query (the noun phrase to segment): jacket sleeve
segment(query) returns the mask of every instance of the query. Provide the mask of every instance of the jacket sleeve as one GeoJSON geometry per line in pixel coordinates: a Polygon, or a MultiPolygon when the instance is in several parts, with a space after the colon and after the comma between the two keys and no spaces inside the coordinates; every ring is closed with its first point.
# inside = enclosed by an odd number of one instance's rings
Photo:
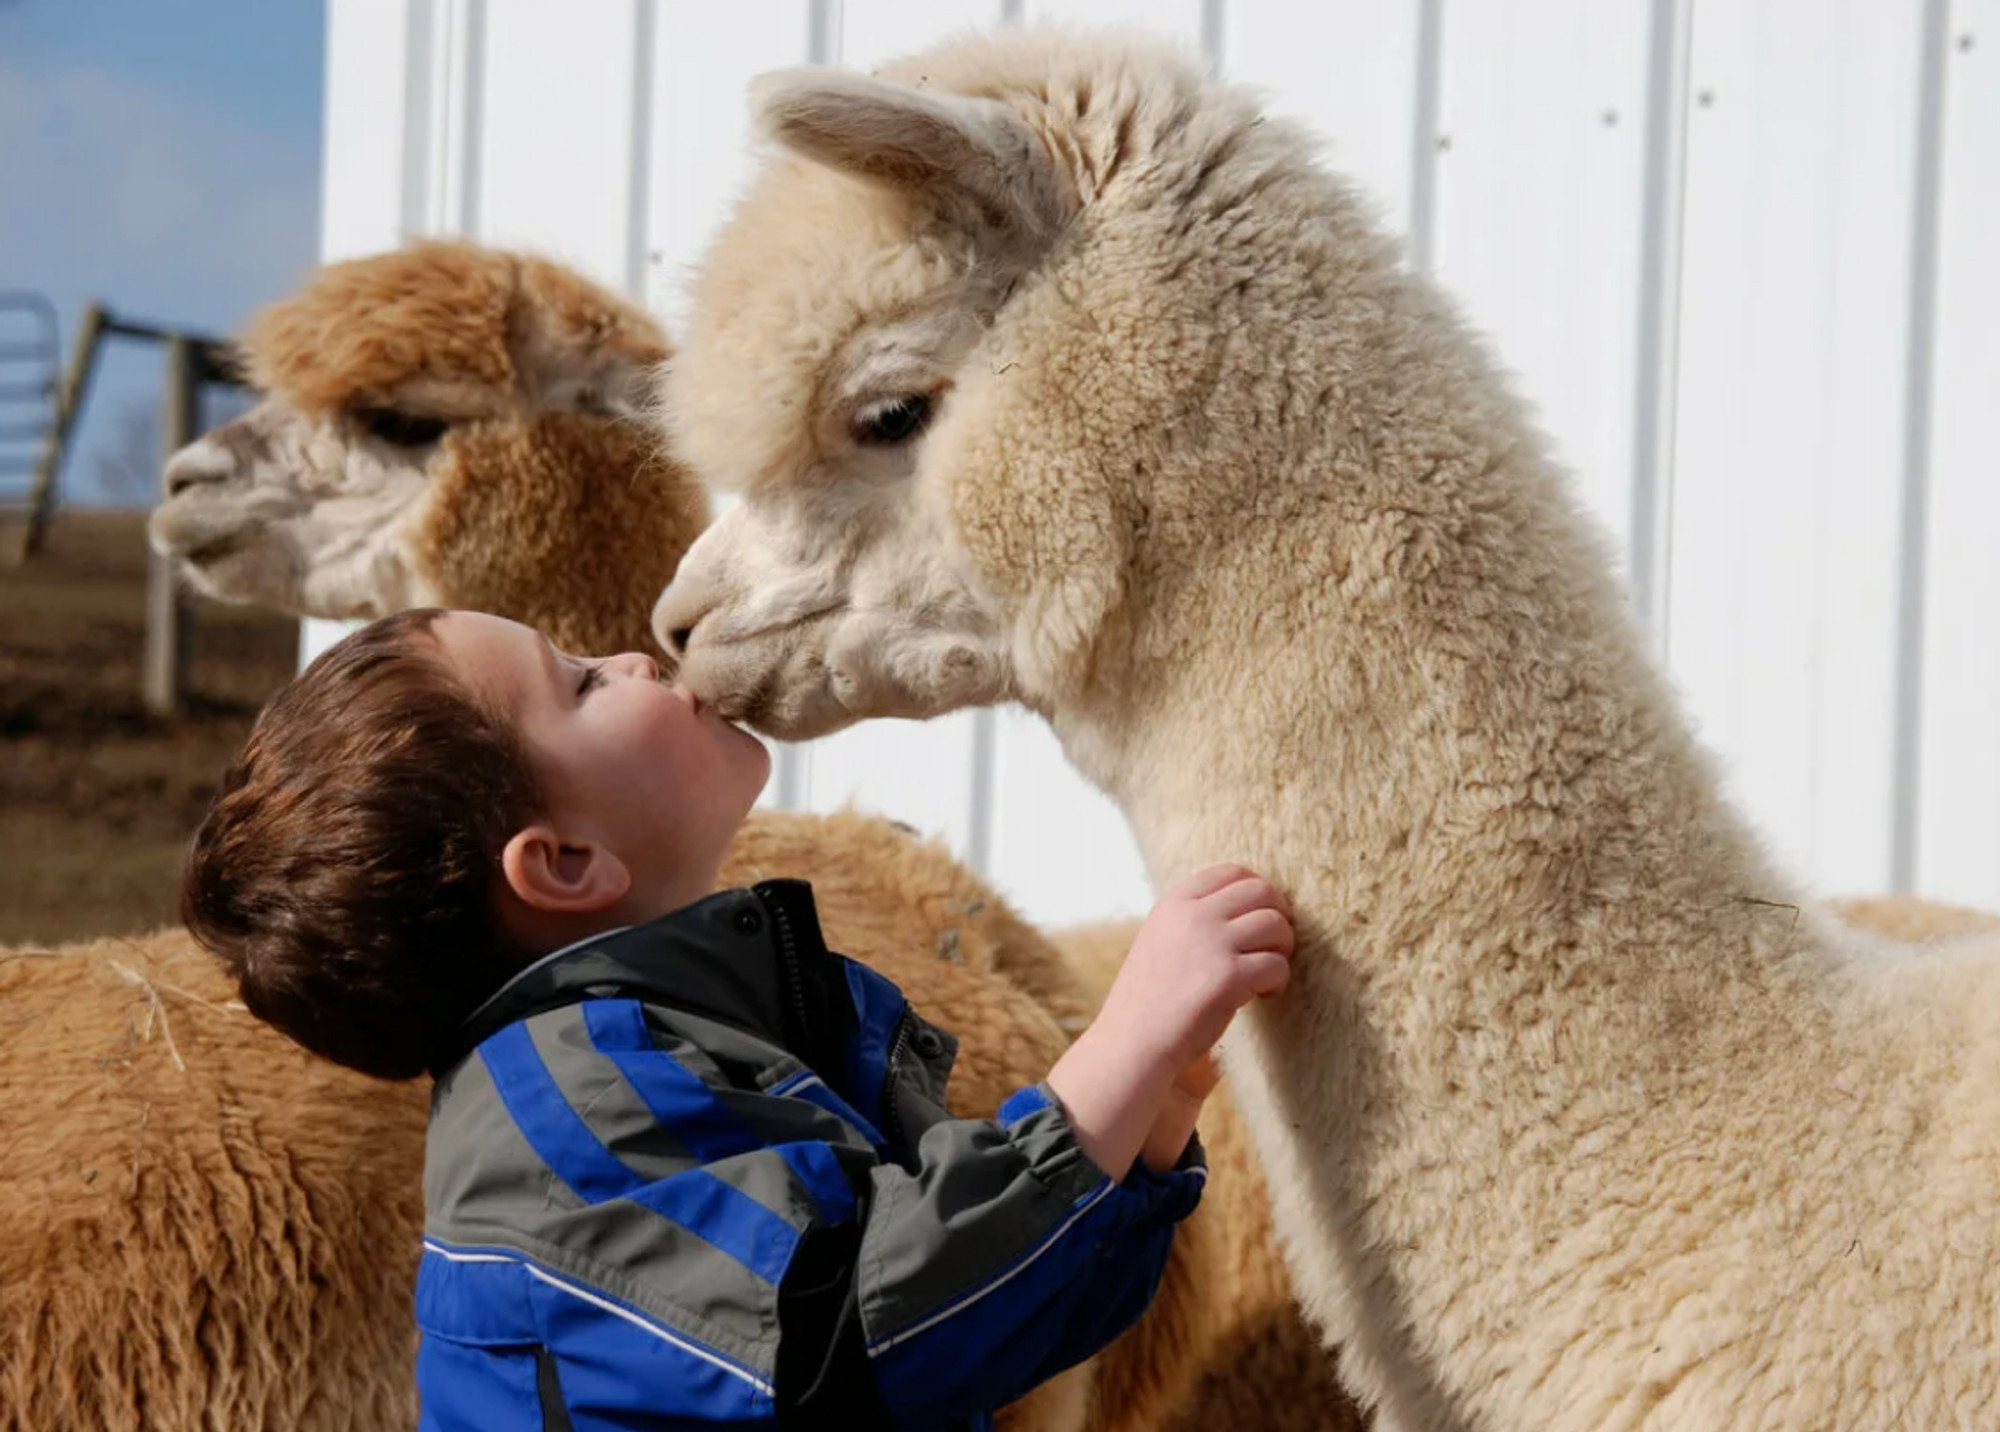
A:
{"type": "Polygon", "coordinates": [[[925,1427],[1003,1405],[1104,1347],[1143,1313],[1158,1286],[1177,1223],[1197,1205],[1206,1171],[1195,1141],[1177,1170],[1158,1176],[1137,1162],[1123,1183],[1115,1183],[1083,1154],[1063,1110],[1045,1085],[1035,1085],[1010,1097],[994,1120],[942,1120],[923,1132],[912,1167],[878,1165],[858,1252],[854,1291],[877,1391],[899,1427],[925,1427]]]}

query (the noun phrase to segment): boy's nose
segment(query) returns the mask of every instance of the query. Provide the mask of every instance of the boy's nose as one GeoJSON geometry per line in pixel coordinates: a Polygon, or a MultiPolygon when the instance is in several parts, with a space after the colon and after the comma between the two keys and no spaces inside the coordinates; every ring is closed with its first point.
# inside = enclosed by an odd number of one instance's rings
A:
{"type": "Polygon", "coordinates": [[[641,652],[629,652],[612,659],[621,673],[630,676],[638,676],[650,681],[656,681],[659,677],[658,665],[651,656],[641,652]]]}

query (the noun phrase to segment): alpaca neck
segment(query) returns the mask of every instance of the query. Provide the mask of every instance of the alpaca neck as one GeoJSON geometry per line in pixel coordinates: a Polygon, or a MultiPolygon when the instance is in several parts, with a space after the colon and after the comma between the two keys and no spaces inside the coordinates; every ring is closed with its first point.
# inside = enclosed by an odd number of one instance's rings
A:
{"type": "MultiPolygon", "coordinates": [[[[1210,629],[1200,656],[1161,642],[1173,661],[1131,661],[1115,674],[1119,701],[1060,713],[1057,723],[1073,753],[1127,808],[1156,881],[1166,883],[1214,860],[1246,859],[1295,893],[1311,938],[1324,941],[1382,997],[1434,998],[1428,983],[1453,970],[1466,985],[1488,982],[1502,966],[1528,988],[1588,971],[1592,987],[1664,998],[1660,982],[1682,979],[1706,1002],[1726,983],[1766,1010],[1769,971],[1786,959],[1796,900],[1721,798],[1608,579],[1578,580],[1602,567],[1567,499],[1541,472],[1498,473],[1490,502],[1503,507],[1518,486],[1523,504],[1497,542],[1439,528],[1403,544],[1432,554],[1417,584],[1367,570],[1371,520],[1349,511],[1333,527],[1354,538],[1332,561],[1355,596],[1329,602],[1326,574],[1272,575],[1270,534],[1247,530],[1223,551],[1165,553],[1134,605],[1158,631],[1210,629]],[[1508,559],[1524,529],[1537,565],[1508,559]],[[1661,937],[1700,953],[1693,962],[1657,948],[1661,937]]],[[[1573,1000],[1562,1018],[1591,1019],[1587,1003],[1573,1000]]]]}
{"type": "Polygon", "coordinates": [[[459,436],[414,530],[412,564],[445,604],[492,612],[533,626],[565,650],[591,656],[656,649],[649,630],[651,606],[707,520],[707,501],[699,485],[657,453],[648,434],[634,424],[567,412],[544,415],[524,428],[500,425],[459,436]]]}

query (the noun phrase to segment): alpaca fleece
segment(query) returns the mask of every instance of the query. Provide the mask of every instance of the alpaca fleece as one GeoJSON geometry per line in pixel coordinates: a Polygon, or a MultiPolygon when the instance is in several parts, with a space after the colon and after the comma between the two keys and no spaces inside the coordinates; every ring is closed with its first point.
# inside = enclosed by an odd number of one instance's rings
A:
{"type": "Polygon", "coordinates": [[[1158,886],[1220,859],[1242,860],[1292,894],[1301,933],[1292,988],[1238,1021],[1227,1048],[1234,1092],[1255,1136],[1296,1294],[1339,1349],[1342,1376],[1385,1429],[1880,1428],[2000,1422],[2000,952],[1990,941],[1905,947],[1845,929],[1776,867],[1729,804],[1630,615],[1605,545],[1489,355],[1428,278],[1407,272],[1364,203],[1314,163],[1305,137],[1174,54],[1116,39],[1016,31],[946,45],[868,78],[802,70],[758,86],[759,124],[778,146],[705,261],[664,407],[677,447],[701,474],[747,493],[693,547],[654,611],[656,632],[685,635],[684,677],[722,710],[797,739],[873,715],[921,716],[1011,698],[1047,715],[1073,763],[1124,807],[1158,886]]]}

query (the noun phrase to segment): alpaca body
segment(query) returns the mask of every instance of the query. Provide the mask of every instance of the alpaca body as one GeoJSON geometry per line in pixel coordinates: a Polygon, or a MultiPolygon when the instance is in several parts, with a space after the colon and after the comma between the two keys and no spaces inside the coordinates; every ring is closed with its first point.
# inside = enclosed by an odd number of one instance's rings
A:
{"type": "Polygon", "coordinates": [[[1116,41],[1030,32],[955,43],[864,80],[805,71],[760,88],[763,125],[783,145],[697,277],[687,353],[665,388],[672,430],[697,470],[746,494],[691,550],[653,616],[705,700],[795,739],[860,719],[1017,698],[1049,717],[1072,762],[1124,806],[1158,885],[1217,860],[1245,861],[1292,894],[1302,935],[1292,987],[1232,1036],[1228,1066],[1263,1157],[1298,1296],[1341,1348],[1342,1375],[1392,1430],[1990,1425],[2000,1416],[2000,1263],[1991,1193],[2000,1170],[2000,985],[1989,949],[1913,952],[1847,936],[1775,871],[1720,794],[1612,580],[1605,548],[1479,344],[1292,132],[1172,56],[1116,41]]]}

